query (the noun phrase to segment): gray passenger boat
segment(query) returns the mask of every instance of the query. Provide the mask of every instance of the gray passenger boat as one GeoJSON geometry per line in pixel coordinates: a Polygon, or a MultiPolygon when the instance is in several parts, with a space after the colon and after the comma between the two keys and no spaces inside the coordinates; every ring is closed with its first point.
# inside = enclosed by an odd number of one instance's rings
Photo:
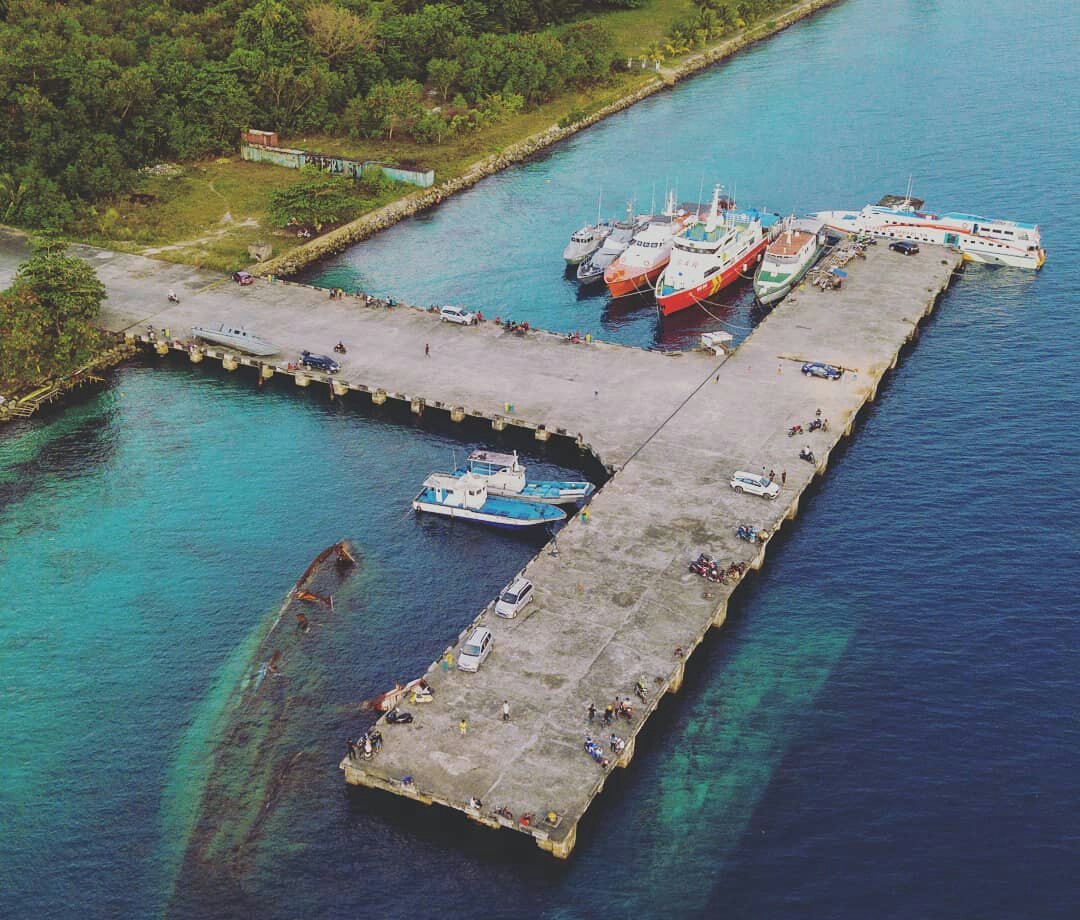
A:
{"type": "Polygon", "coordinates": [[[266,340],[258,337],[241,327],[236,327],[225,324],[220,324],[216,328],[197,326],[192,327],[193,337],[258,356],[269,356],[279,353],[280,348],[266,340]]]}

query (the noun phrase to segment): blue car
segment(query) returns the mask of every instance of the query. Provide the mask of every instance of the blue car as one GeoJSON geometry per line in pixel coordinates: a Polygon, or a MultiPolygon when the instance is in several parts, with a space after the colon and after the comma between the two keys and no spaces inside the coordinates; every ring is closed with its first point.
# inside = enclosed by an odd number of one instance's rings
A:
{"type": "Polygon", "coordinates": [[[832,380],[839,380],[843,372],[840,368],[820,362],[809,362],[804,364],[801,369],[804,375],[832,380]]]}
{"type": "Polygon", "coordinates": [[[315,354],[303,350],[299,363],[306,368],[312,368],[331,373],[335,373],[340,370],[340,366],[337,361],[325,355],[315,354]]]}

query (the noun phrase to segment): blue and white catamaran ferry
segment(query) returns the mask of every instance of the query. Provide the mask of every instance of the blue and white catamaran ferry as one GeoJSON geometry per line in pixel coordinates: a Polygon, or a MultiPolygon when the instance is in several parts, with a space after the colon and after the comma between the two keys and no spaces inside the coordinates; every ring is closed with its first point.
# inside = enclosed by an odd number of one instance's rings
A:
{"type": "Polygon", "coordinates": [[[573,504],[585,500],[593,494],[595,486],[588,481],[527,480],[525,467],[520,463],[516,451],[510,454],[481,450],[476,450],[469,454],[465,465],[455,469],[454,475],[459,477],[470,473],[484,479],[489,495],[516,500],[537,502],[547,504],[573,504]]]}
{"type": "Polygon", "coordinates": [[[433,473],[425,481],[423,489],[412,502],[412,509],[458,519],[464,519],[499,527],[517,529],[552,524],[566,519],[566,513],[553,505],[489,495],[485,478],[468,472],[461,474],[433,473]]]}
{"type": "Polygon", "coordinates": [[[923,210],[923,200],[911,198],[910,193],[904,196],[887,195],[876,205],[868,205],[860,211],[821,211],[816,215],[834,233],[868,233],[891,239],[938,244],[958,249],[968,261],[996,264],[1039,270],[1045,261],[1046,255],[1042,247],[1038,224],[987,218],[963,213],[934,214],[923,210]]]}

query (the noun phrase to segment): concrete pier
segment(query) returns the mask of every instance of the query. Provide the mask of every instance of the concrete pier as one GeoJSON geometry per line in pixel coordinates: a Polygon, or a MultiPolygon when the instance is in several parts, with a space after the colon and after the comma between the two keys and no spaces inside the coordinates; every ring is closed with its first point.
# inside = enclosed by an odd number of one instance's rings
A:
{"type": "MultiPolygon", "coordinates": [[[[260,377],[284,373],[346,399],[396,400],[422,411],[446,411],[451,418],[482,417],[498,431],[512,424],[574,439],[617,472],[589,505],[523,571],[536,585],[534,602],[515,620],[498,619],[489,605],[447,648],[432,647],[428,678],[435,702],[407,707],[416,717],[411,725],[381,725],[386,746],[374,759],[341,762],[347,782],[458,810],[474,821],[531,835],[541,848],[565,859],[575,846],[578,824],[614,769],[632,764],[636,736],[667,693],[677,691],[703,637],[726,619],[728,599],[739,583],[711,584],[686,569],[699,552],[757,569],[764,561],[769,539],[797,514],[801,492],[828,464],[832,451],[852,426],[960,266],[959,254],[929,245],[910,258],[878,245],[852,262],[842,291],[822,291],[805,284],[786,299],[725,362],[700,352],[671,356],[598,343],[574,345],[557,336],[534,332],[519,338],[493,325],[455,327],[422,310],[373,308],[298,286],[260,283],[251,289],[187,268],[83,248],[109,289],[108,327],[142,337],[147,324],[170,331],[165,351],[191,351],[186,341],[191,324],[241,323],[296,355],[301,348],[328,353],[340,338],[350,347],[335,378],[241,355],[237,363],[260,367],[260,377]],[[441,668],[439,661],[447,650],[456,662],[461,643],[478,622],[494,631],[494,651],[475,675],[441,668]],[[772,471],[785,483],[776,501],[733,492],[728,483],[733,470],[772,471]],[[585,719],[590,701],[600,710],[615,698],[631,698],[635,715],[609,729],[585,719]],[[627,742],[624,751],[603,768],[582,750],[586,732],[604,745],[612,729],[627,742]],[[823,361],[846,369],[838,382],[801,375],[803,361],[823,361]],[[807,427],[819,408],[829,430],[788,438],[791,425],[807,427]],[[750,545],[733,535],[740,523],[768,533],[765,543],[750,545]],[[645,706],[634,696],[634,682],[643,677],[649,692],[645,706]],[[812,465],[798,458],[799,449],[809,444],[817,459],[812,465]],[[165,303],[170,286],[180,293],[180,306],[165,303]],[[511,721],[501,721],[503,699],[510,702],[511,721]]],[[[199,356],[225,361],[227,350],[209,346],[199,356]]]]}

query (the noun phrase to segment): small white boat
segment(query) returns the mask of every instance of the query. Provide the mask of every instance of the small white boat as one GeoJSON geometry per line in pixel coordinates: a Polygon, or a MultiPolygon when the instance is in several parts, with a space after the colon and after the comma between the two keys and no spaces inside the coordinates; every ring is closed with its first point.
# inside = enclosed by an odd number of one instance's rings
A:
{"type": "Polygon", "coordinates": [[[412,509],[448,517],[474,521],[499,527],[516,529],[546,525],[565,520],[566,513],[550,504],[489,496],[484,477],[469,473],[460,476],[443,473],[434,473],[425,480],[424,487],[412,502],[412,509]]]}
{"type": "Polygon", "coordinates": [[[607,222],[598,222],[597,224],[584,226],[573,234],[563,253],[563,258],[569,266],[577,266],[592,255],[597,250],[612,231],[612,225],[607,222]]]}
{"type": "Polygon", "coordinates": [[[455,470],[454,475],[460,477],[469,474],[480,477],[485,481],[489,495],[511,499],[557,505],[562,504],[573,504],[586,499],[596,490],[594,484],[586,481],[527,480],[525,467],[520,463],[517,453],[508,454],[482,450],[470,452],[465,466],[455,470]]]}
{"type": "Polygon", "coordinates": [[[200,339],[258,356],[269,356],[279,353],[280,348],[272,343],[253,334],[243,328],[221,324],[216,328],[197,326],[192,327],[193,336],[200,339]]]}
{"type": "Polygon", "coordinates": [[[764,305],[773,304],[783,299],[801,280],[820,257],[825,248],[827,235],[824,222],[817,218],[790,218],[783,223],[780,233],[767,247],[754,279],[754,288],[758,301],[764,305]]]}
{"type": "Polygon", "coordinates": [[[614,225],[609,221],[602,221],[600,217],[602,200],[601,195],[598,199],[597,220],[595,224],[583,226],[572,235],[570,241],[564,250],[563,257],[567,264],[571,266],[576,266],[586,260],[597,250],[612,231],[614,225]]]}

